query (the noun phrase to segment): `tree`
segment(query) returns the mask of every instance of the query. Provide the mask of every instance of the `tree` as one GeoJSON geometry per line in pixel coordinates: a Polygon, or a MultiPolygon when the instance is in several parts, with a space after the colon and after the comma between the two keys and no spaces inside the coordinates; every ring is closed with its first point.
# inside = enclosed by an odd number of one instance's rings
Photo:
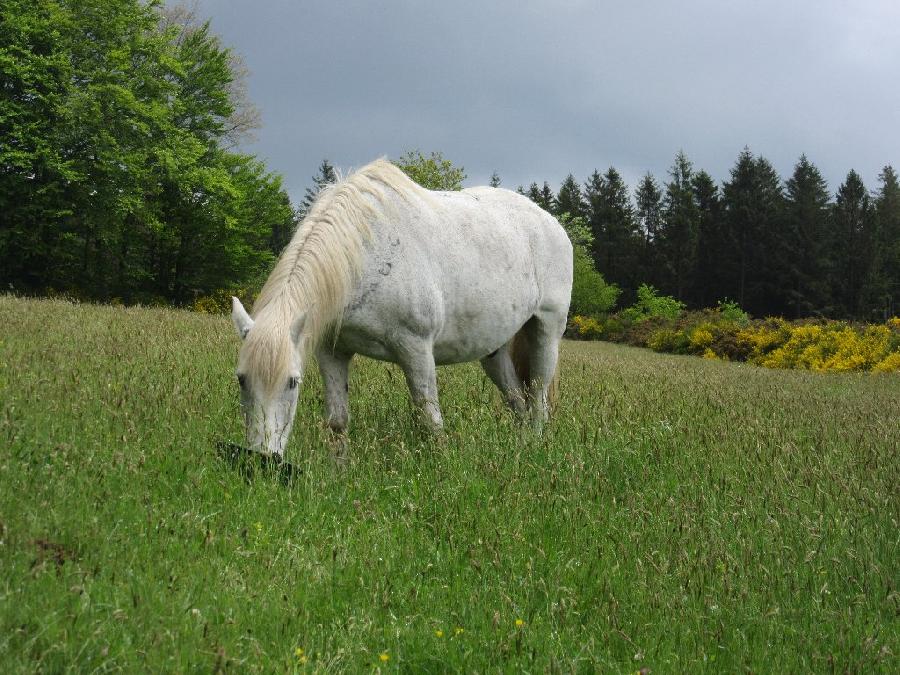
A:
{"type": "Polygon", "coordinates": [[[327,159],[323,159],[318,169],[318,173],[312,177],[313,185],[307,188],[305,192],[304,197],[297,209],[297,214],[298,220],[302,220],[306,215],[322,189],[328,185],[337,182],[337,174],[334,167],[327,159]]]}
{"type": "Polygon", "coordinates": [[[669,171],[670,180],[665,187],[665,195],[663,199],[663,213],[659,244],[668,283],[664,289],[674,294],[678,300],[684,301],[687,291],[693,284],[693,275],[696,263],[699,232],[699,211],[695,202],[692,182],[693,176],[692,164],[681,150],[669,171]]]}
{"type": "Polygon", "coordinates": [[[555,199],[553,192],[548,183],[545,181],[542,188],[539,188],[536,182],[532,182],[526,194],[529,199],[548,212],[554,213],[555,199]]]}
{"type": "Polygon", "coordinates": [[[786,305],[783,294],[775,280],[782,276],[773,267],[773,254],[779,234],[782,200],[781,181],[771,164],[762,157],[757,158],[745,147],[731,171],[731,179],[723,185],[724,224],[728,247],[727,254],[721,262],[724,286],[720,290],[723,297],[735,298],[741,307],[754,314],[761,315],[785,312],[786,305]]]}
{"type": "Polygon", "coordinates": [[[776,253],[780,262],[779,267],[784,273],[783,281],[787,307],[793,317],[809,316],[828,312],[831,304],[830,292],[827,275],[830,265],[829,234],[830,200],[826,182],[815,165],[810,162],[805,155],[801,155],[790,178],[786,183],[784,233],[776,253]]]}
{"type": "Polygon", "coordinates": [[[543,185],[540,191],[537,204],[547,211],[553,213],[554,209],[555,199],[553,192],[547,181],[544,181],[543,185]]]}
{"type": "Polygon", "coordinates": [[[636,287],[643,279],[642,258],[644,243],[636,221],[627,186],[615,168],[610,167],[602,177],[596,169],[586,182],[584,192],[587,203],[587,212],[591,230],[595,238],[592,253],[597,267],[609,281],[625,288],[629,300],[636,287]]]}
{"type": "Polygon", "coordinates": [[[585,210],[584,199],[578,184],[573,175],[569,174],[564,180],[553,204],[553,213],[558,215],[566,213],[573,217],[583,217],[585,210]]]}
{"type": "Polygon", "coordinates": [[[875,199],[875,208],[880,236],[878,248],[881,253],[878,276],[881,281],[881,296],[879,305],[884,319],[898,314],[900,302],[900,185],[896,171],[889,164],[880,172],[879,177],[881,185],[875,199]]]}
{"type": "Polygon", "coordinates": [[[697,252],[693,283],[692,300],[697,306],[704,307],[712,306],[715,302],[724,299],[717,294],[716,289],[721,288],[721,282],[718,263],[725,251],[725,243],[722,229],[721,214],[721,200],[719,190],[711,176],[702,170],[694,174],[691,183],[694,201],[698,210],[697,252]]]}
{"type": "Polygon", "coordinates": [[[662,218],[662,194],[654,176],[648,172],[644,177],[635,191],[635,201],[636,207],[635,214],[639,228],[648,244],[654,242],[658,236],[662,218]]]}
{"type": "Polygon", "coordinates": [[[566,231],[573,246],[573,283],[569,313],[574,315],[595,316],[612,311],[621,290],[614,284],[608,284],[596,269],[590,255],[589,250],[592,244],[592,236],[583,218],[579,217],[572,218],[567,212],[559,216],[560,223],[566,231]]]}
{"type": "MultiPolygon", "coordinates": [[[[253,139],[253,132],[261,126],[260,112],[249,98],[247,84],[249,70],[240,55],[230,50],[223,50],[222,55],[226,57],[231,80],[226,85],[226,95],[232,110],[224,121],[222,137],[227,147],[234,148],[239,142],[253,139]]],[[[209,23],[201,20],[197,12],[197,2],[188,5],[182,4],[162,5],[158,7],[159,21],[159,30],[169,33],[172,44],[180,47],[198,31],[210,36],[209,23]]],[[[199,65],[203,67],[201,58],[199,65]]]]}
{"type": "Polygon", "coordinates": [[[393,162],[412,179],[423,187],[433,190],[455,191],[462,189],[462,182],[467,178],[463,167],[456,167],[439,152],[432,152],[427,158],[418,150],[410,150],[393,162]]]}
{"type": "Polygon", "coordinates": [[[865,318],[870,308],[868,294],[872,285],[872,273],[877,267],[877,244],[876,225],[870,197],[859,174],[850,169],[844,182],[838,189],[833,210],[833,237],[832,246],[835,257],[831,277],[832,293],[837,303],[837,312],[844,316],[854,318],[865,318]]]}
{"type": "Polygon", "coordinates": [[[500,187],[501,183],[501,178],[496,170],[492,172],[489,182],[489,186],[495,188],[500,187]]]}
{"type": "Polygon", "coordinates": [[[63,290],[87,298],[187,302],[191,297],[256,277],[271,261],[266,228],[275,222],[291,222],[292,214],[279,180],[249,158],[225,150],[236,106],[231,87],[235,79],[231,56],[204,24],[189,31],[164,21],[156,4],[133,0],[60,0],[36,3],[9,0],[0,23],[0,61],[4,70],[3,96],[0,100],[0,168],[0,282],[28,291],[63,290]]]}
{"type": "Polygon", "coordinates": [[[642,179],[635,191],[635,216],[637,227],[644,240],[641,257],[642,261],[641,269],[643,281],[655,284],[659,284],[663,276],[661,272],[662,263],[659,250],[659,236],[662,220],[662,193],[653,175],[648,172],[642,179]]]}

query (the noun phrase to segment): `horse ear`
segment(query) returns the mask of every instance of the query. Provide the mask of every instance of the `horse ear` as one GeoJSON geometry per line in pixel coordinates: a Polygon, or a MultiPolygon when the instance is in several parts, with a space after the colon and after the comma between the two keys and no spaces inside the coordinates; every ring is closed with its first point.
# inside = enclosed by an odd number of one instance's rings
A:
{"type": "Polygon", "coordinates": [[[300,340],[301,340],[307,317],[307,312],[301,312],[294,320],[291,327],[291,338],[295,347],[299,347],[300,340]]]}
{"type": "Polygon", "coordinates": [[[238,298],[233,296],[232,299],[232,319],[239,336],[243,340],[247,335],[255,322],[249,315],[238,298]]]}

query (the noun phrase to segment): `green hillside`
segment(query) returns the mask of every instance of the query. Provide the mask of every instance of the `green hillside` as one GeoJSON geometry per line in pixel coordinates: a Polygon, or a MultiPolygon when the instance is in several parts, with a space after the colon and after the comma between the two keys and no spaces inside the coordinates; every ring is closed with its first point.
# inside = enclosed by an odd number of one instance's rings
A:
{"type": "Polygon", "coordinates": [[[303,472],[288,486],[265,472],[248,478],[218,458],[214,441],[242,439],[233,368],[238,342],[228,319],[169,310],[89,306],[0,296],[0,663],[4,672],[125,671],[388,671],[715,672],[894,671],[899,665],[900,380],[894,375],[822,375],[671,356],[602,343],[564,343],[560,405],[542,439],[522,432],[502,409],[497,393],[475,365],[443,369],[438,376],[448,433],[436,442],[417,430],[399,369],[360,358],[351,378],[352,421],[346,463],[335,462],[320,420],[321,394],[317,372],[307,374],[288,458],[303,472]]]}

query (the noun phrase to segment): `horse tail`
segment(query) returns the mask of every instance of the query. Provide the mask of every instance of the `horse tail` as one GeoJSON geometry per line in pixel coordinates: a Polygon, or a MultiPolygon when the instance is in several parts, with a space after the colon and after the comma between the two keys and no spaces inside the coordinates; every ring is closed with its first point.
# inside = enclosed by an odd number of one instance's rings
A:
{"type": "MultiPolygon", "coordinates": [[[[523,392],[526,392],[531,381],[531,374],[529,350],[529,340],[525,325],[514,335],[510,349],[511,356],[516,374],[522,385],[523,392]]],[[[557,363],[548,391],[548,404],[551,412],[555,409],[559,394],[559,368],[557,363]]]]}
{"type": "Polygon", "coordinates": [[[511,355],[515,371],[519,381],[522,385],[523,391],[525,390],[530,382],[530,372],[529,341],[524,325],[514,336],[511,346],[511,355]]]}

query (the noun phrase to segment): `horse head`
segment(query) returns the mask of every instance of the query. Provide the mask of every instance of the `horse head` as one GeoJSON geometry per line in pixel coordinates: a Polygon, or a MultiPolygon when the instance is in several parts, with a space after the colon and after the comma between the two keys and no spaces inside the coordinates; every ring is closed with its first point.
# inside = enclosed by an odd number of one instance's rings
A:
{"type": "Polygon", "coordinates": [[[303,372],[303,330],[307,314],[301,313],[288,324],[278,320],[281,316],[251,318],[237,298],[232,298],[232,320],[242,341],[236,374],[240,388],[241,408],[245,423],[247,440],[253,449],[272,455],[282,456],[293,424],[303,372]]]}

